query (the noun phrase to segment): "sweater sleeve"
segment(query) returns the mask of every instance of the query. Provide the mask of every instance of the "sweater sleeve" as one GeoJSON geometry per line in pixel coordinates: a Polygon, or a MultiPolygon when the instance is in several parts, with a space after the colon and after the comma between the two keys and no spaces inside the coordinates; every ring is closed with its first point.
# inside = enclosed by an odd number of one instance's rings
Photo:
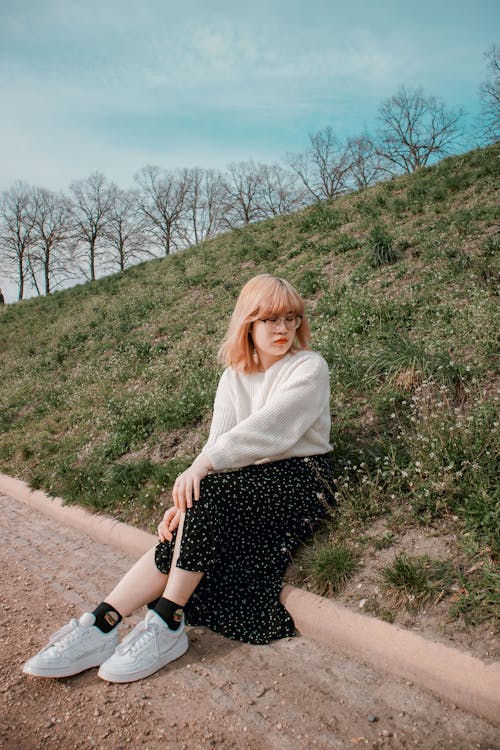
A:
{"type": "Polygon", "coordinates": [[[219,436],[204,452],[210,459],[215,470],[241,467],[266,458],[283,454],[295,444],[316,421],[329,402],[329,376],[327,364],[321,357],[304,359],[289,373],[285,382],[280,383],[276,391],[261,408],[219,436]]]}
{"type": "Polygon", "coordinates": [[[233,395],[231,391],[228,374],[228,370],[225,370],[220,378],[214,401],[213,413],[208,440],[201,452],[208,456],[208,448],[222,435],[234,427],[237,421],[233,395]]]}

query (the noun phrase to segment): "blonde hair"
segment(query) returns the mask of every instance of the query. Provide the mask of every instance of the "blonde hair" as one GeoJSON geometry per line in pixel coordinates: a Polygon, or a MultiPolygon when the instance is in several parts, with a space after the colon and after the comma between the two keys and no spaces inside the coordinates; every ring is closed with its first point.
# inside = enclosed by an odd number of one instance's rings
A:
{"type": "Polygon", "coordinates": [[[245,284],[240,293],[235,306],[228,329],[218,352],[218,358],[220,362],[246,373],[256,372],[262,369],[254,345],[251,332],[252,325],[255,321],[263,318],[287,314],[291,312],[303,317],[297,330],[292,351],[308,349],[311,336],[309,325],[305,313],[305,307],[303,299],[290,283],[283,279],[269,274],[262,274],[254,277],[245,284]]]}

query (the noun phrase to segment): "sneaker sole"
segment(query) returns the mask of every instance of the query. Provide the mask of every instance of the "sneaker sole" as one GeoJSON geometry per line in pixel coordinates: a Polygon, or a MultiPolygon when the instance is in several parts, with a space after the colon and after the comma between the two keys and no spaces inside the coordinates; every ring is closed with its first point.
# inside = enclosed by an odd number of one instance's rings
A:
{"type": "Polygon", "coordinates": [[[113,672],[112,667],[106,667],[106,662],[99,668],[98,676],[105,681],[117,683],[128,683],[148,677],[171,662],[181,657],[189,649],[189,640],[186,634],[184,638],[174,645],[163,658],[153,664],[133,672],[123,673],[113,672]]]}
{"type": "Polygon", "coordinates": [[[114,648],[109,654],[91,659],[83,659],[71,666],[61,667],[38,667],[34,665],[25,664],[22,670],[23,673],[27,675],[50,678],[60,678],[73,676],[89,669],[98,667],[114,654],[114,648]]]}

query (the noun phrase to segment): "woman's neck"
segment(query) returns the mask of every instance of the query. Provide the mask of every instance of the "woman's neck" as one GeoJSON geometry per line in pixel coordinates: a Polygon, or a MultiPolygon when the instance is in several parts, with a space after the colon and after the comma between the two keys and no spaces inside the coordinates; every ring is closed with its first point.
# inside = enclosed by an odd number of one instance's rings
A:
{"type": "Polygon", "coordinates": [[[263,356],[259,356],[260,371],[265,372],[279,362],[285,359],[289,355],[291,350],[288,350],[286,353],[280,356],[276,357],[269,356],[265,355],[263,356]]]}

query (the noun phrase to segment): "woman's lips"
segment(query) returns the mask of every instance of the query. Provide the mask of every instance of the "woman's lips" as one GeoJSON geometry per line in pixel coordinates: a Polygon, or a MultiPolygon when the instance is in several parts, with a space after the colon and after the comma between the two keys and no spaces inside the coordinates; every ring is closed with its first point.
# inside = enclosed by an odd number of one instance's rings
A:
{"type": "Polygon", "coordinates": [[[281,338],[276,340],[275,339],[275,344],[281,344],[288,343],[288,339],[286,338],[281,338]]]}

